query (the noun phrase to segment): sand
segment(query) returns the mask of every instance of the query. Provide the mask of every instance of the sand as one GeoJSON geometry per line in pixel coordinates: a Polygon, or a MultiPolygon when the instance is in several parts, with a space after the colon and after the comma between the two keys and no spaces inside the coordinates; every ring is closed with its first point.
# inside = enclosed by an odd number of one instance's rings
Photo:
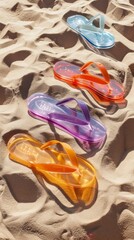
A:
{"type": "Polygon", "coordinates": [[[134,89],[133,81],[134,67],[134,0],[128,0],[54,0],[0,0],[0,7],[0,117],[0,175],[0,240],[7,240],[88,240],[134,240],[134,234],[134,115],[134,99],[133,95],[134,89]],[[93,164],[97,172],[98,190],[96,199],[90,207],[79,209],[69,202],[57,187],[51,185],[46,188],[45,183],[41,178],[34,175],[31,170],[10,160],[8,150],[6,145],[11,136],[17,133],[28,133],[43,143],[53,139],[63,141],[71,145],[75,152],[93,164]],[[85,101],[92,109],[94,115],[107,127],[107,139],[102,149],[92,156],[84,151],[77,143],[73,137],[38,120],[28,116],[26,100],[34,92],[44,92],[57,99],[62,99],[66,97],[76,97],[85,101]],[[114,106],[110,108],[100,107],[87,91],[81,91],[55,79],[53,75],[53,66],[59,59],[81,65],[88,61],[99,61],[105,65],[110,75],[118,81],[123,83],[126,92],[127,106],[118,109],[114,106]],[[66,18],[74,14],[82,14],[90,18],[98,13],[104,14],[106,22],[105,28],[115,36],[115,46],[107,50],[100,50],[90,49],[76,33],[72,31],[66,23],[66,18]]]}

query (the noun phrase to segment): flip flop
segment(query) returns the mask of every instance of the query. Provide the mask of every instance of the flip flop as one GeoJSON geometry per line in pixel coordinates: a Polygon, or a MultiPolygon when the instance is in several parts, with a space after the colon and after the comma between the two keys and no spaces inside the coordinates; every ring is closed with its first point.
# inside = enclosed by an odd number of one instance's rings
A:
{"type": "Polygon", "coordinates": [[[44,144],[43,144],[30,136],[26,134],[15,134],[8,142],[7,147],[9,151],[9,158],[14,161],[23,165],[31,169],[36,176],[40,175],[48,182],[59,187],[70,200],[74,204],[78,203],[83,202],[86,206],[92,203],[96,194],[97,183],[96,176],[96,172],[93,166],[87,161],[76,155],[72,148],[66,143],[55,140],[50,141],[44,144]],[[64,151],[60,151],[55,148],[59,145],[62,147],[64,151]]]}
{"type": "Polygon", "coordinates": [[[40,93],[35,93],[29,97],[27,102],[28,106],[28,113],[34,118],[54,124],[54,126],[70,134],[77,139],[84,150],[89,152],[93,150],[99,150],[102,146],[106,137],[106,130],[102,123],[101,123],[90,115],[87,105],[82,101],[81,100],[77,100],[73,98],[69,98],[58,101],[55,99],[51,97],[46,94],[40,93]],[[64,105],[67,103],[71,101],[76,101],[81,111],[72,109],[64,105]]]}
{"type": "Polygon", "coordinates": [[[67,18],[67,22],[70,28],[71,28],[77,33],[81,36],[88,42],[89,42],[95,47],[99,49],[105,49],[113,47],[115,43],[115,39],[113,35],[110,33],[106,31],[104,31],[104,25],[105,19],[104,21],[104,16],[100,14],[97,14],[97,15],[91,18],[90,20],[85,17],[82,15],[77,15],[71,16],[67,18]],[[95,19],[99,19],[99,27],[97,27],[94,25],[94,21],[95,19]]]}
{"type": "Polygon", "coordinates": [[[117,80],[111,79],[110,80],[109,75],[104,65],[98,62],[88,62],[84,64],[81,68],[78,66],[65,61],[58,61],[54,66],[53,71],[54,69],[54,74],[55,78],[64,82],[75,88],[84,89],[86,89],[94,98],[99,104],[103,106],[108,106],[112,104],[110,103],[117,103],[117,104],[121,103],[125,103],[127,101],[124,99],[125,91],[123,85],[116,81],[117,80]],[[99,70],[102,76],[94,74],[91,74],[87,69],[90,65],[95,65],[99,70]]]}

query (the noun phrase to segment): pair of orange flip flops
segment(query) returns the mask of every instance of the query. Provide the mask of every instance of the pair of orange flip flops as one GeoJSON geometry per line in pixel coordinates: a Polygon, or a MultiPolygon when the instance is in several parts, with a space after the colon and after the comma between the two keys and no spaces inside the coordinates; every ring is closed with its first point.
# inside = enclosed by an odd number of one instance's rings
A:
{"type": "Polygon", "coordinates": [[[96,172],[93,166],[87,161],[80,157],[76,155],[72,148],[68,144],[55,140],[53,140],[43,144],[35,139],[29,135],[25,134],[16,134],[9,140],[7,145],[9,152],[9,158],[14,161],[23,165],[31,169],[35,175],[39,174],[48,182],[60,188],[70,200],[74,204],[78,203],[83,202],[86,206],[92,203],[95,197],[97,187],[96,172]],[[62,147],[62,150],[58,150],[58,147],[62,147]]]}
{"type": "Polygon", "coordinates": [[[110,77],[104,65],[98,62],[88,62],[86,63],[81,67],[78,66],[65,61],[58,61],[54,66],[54,74],[55,78],[64,82],[75,88],[87,90],[98,103],[103,106],[108,106],[112,104],[124,104],[126,103],[125,96],[125,92],[124,88],[122,84],[113,79],[110,79],[110,77]],[[99,74],[92,74],[88,69],[88,67],[92,67],[90,66],[95,65],[95,67],[99,70],[99,74]]]}

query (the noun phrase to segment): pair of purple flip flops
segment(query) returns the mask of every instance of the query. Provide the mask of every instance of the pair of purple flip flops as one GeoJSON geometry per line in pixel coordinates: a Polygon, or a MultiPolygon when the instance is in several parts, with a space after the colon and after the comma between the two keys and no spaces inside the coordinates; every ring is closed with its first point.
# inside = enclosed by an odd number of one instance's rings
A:
{"type": "Polygon", "coordinates": [[[74,98],[67,98],[60,101],[58,101],[55,99],[43,93],[35,93],[28,98],[28,103],[27,101],[29,115],[35,118],[49,123],[68,133],[74,137],[80,145],[86,152],[90,152],[94,150],[99,150],[102,146],[106,138],[106,130],[102,123],[97,120],[92,116],[91,115],[88,107],[85,102],[81,101],[82,100],[77,100],[74,98]],[[79,106],[79,110],[70,108],[70,107],[65,106],[65,104],[71,101],[76,101],[78,106],[79,106]]]}

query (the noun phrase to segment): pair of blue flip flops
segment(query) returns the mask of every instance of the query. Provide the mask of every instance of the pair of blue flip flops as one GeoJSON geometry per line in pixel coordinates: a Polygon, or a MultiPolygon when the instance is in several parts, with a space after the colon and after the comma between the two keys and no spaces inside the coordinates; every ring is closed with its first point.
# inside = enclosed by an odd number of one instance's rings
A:
{"type": "Polygon", "coordinates": [[[70,28],[71,28],[76,32],[86,41],[91,44],[96,48],[101,49],[105,49],[113,47],[115,43],[115,39],[113,35],[107,31],[104,30],[105,20],[103,15],[99,14],[97,14],[97,15],[89,19],[88,19],[82,15],[77,15],[71,16],[67,18],[67,22],[70,28]],[[97,28],[94,24],[94,20],[95,20],[98,19],[99,21],[99,25],[97,28]]]}

